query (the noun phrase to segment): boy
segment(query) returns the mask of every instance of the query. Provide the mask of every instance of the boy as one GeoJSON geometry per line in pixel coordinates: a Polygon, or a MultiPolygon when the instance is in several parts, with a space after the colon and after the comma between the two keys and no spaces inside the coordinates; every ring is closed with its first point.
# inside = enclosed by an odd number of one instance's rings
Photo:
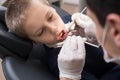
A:
{"type": "Polygon", "coordinates": [[[65,39],[67,36],[67,32],[64,24],[60,17],[55,10],[55,9],[50,6],[46,0],[24,0],[26,1],[22,0],[12,0],[10,6],[9,4],[8,9],[6,13],[6,22],[10,30],[13,31],[20,36],[25,37],[23,38],[28,38],[32,40],[36,43],[41,43],[48,44],[48,45],[57,43],[61,41],[65,40],[65,39]]]}

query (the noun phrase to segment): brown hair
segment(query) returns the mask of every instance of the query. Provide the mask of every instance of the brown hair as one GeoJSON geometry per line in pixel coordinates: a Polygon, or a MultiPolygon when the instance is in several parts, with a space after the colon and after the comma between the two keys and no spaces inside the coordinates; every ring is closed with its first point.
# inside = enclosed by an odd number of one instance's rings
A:
{"type": "Polygon", "coordinates": [[[32,0],[11,0],[8,5],[8,6],[5,16],[7,26],[10,30],[14,32],[20,36],[25,37],[27,36],[23,28],[25,25],[25,23],[27,15],[27,11],[30,6],[30,1],[32,0]]]}
{"type": "Polygon", "coordinates": [[[111,13],[115,13],[120,15],[120,0],[86,0],[87,6],[94,12],[97,17],[99,21],[102,26],[105,26],[106,18],[107,15],[111,13]]]}

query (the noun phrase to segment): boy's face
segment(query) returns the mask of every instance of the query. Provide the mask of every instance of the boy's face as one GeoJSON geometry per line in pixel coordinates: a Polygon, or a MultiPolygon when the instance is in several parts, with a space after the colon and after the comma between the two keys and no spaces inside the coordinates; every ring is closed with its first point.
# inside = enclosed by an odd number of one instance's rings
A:
{"type": "Polygon", "coordinates": [[[57,13],[55,9],[50,6],[46,3],[44,3],[38,0],[31,0],[33,1],[29,10],[28,9],[28,14],[25,27],[25,30],[29,38],[35,42],[36,43],[52,44],[54,44],[58,42],[63,41],[65,38],[66,40],[67,34],[67,32],[64,24],[62,20],[58,14],[57,13]]]}

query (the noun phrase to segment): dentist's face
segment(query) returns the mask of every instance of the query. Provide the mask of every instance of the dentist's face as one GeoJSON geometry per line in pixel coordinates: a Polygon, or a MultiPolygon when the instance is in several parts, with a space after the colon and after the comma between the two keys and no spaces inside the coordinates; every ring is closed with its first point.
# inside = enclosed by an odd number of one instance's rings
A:
{"type": "Polygon", "coordinates": [[[93,12],[88,8],[87,11],[87,15],[93,20],[96,25],[96,36],[97,40],[101,42],[102,41],[103,29],[103,28],[100,24],[97,18],[93,12]]]}
{"type": "MultiPolygon", "coordinates": [[[[105,40],[103,46],[107,51],[109,56],[112,57],[119,57],[120,56],[119,52],[120,54],[120,44],[119,46],[120,40],[120,35],[117,31],[116,33],[116,29],[115,26],[109,25],[106,33],[105,40]]],[[[103,27],[99,22],[96,16],[93,11],[88,8],[87,11],[88,16],[90,16],[95,23],[96,25],[96,36],[98,41],[102,42],[103,36],[103,34],[105,30],[105,28],[103,28],[103,27]]],[[[120,25],[118,25],[119,26],[120,28],[120,25]]]]}
{"type": "Polygon", "coordinates": [[[33,1],[29,10],[28,9],[28,14],[27,18],[28,16],[25,27],[26,34],[27,32],[28,37],[36,43],[52,44],[54,44],[58,42],[63,41],[65,38],[66,40],[67,34],[67,32],[64,24],[62,20],[58,14],[57,13],[55,9],[50,6],[46,3],[42,2],[38,0],[33,0],[33,1]]]}

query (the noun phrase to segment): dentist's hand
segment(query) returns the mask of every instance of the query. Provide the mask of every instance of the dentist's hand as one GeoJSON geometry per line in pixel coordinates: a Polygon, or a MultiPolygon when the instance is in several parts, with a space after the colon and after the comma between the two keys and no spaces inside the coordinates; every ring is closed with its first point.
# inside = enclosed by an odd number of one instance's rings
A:
{"type": "Polygon", "coordinates": [[[83,38],[79,36],[68,36],[68,37],[63,45],[61,50],[58,56],[58,65],[60,73],[60,78],[66,78],[74,80],[80,80],[81,78],[81,73],[83,69],[85,61],[85,57],[86,53],[85,48],[85,44],[84,44],[86,40],[86,39],[83,38]]]}
{"type": "Polygon", "coordinates": [[[86,15],[85,15],[81,13],[76,13],[72,15],[72,21],[74,21],[77,25],[78,26],[84,28],[85,34],[89,35],[90,34],[94,36],[95,36],[95,29],[96,27],[94,23],[91,18],[86,15]]]}

